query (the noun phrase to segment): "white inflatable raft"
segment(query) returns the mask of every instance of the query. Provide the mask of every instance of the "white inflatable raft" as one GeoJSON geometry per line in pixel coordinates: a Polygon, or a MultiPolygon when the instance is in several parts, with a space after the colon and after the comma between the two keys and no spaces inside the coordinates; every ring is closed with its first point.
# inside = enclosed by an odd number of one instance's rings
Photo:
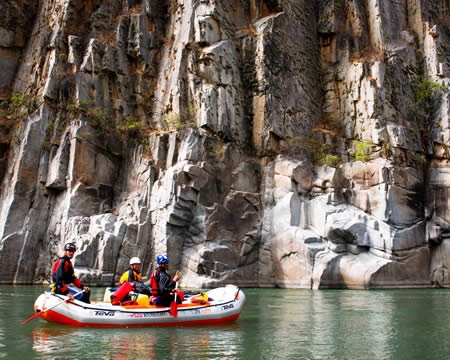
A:
{"type": "Polygon", "coordinates": [[[144,306],[140,305],[121,306],[103,302],[94,302],[88,304],[75,300],[69,303],[66,296],[49,293],[41,294],[35,302],[34,307],[35,312],[45,312],[39,317],[50,322],[66,325],[85,327],[132,327],[155,326],[184,325],[211,324],[234,321],[239,317],[246,300],[244,293],[237,287],[232,284],[205,292],[211,300],[204,304],[192,303],[189,298],[177,306],[177,315],[176,319],[170,312],[170,308],[151,305],[144,306]]]}

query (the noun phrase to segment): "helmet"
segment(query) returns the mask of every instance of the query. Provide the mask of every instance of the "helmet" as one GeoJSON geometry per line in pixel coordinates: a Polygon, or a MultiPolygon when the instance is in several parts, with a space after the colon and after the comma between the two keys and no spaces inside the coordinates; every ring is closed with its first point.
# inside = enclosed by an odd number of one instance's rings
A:
{"type": "Polygon", "coordinates": [[[168,263],[169,261],[168,257],[165,255],[158,255],[156,259],[157,263],[159,264],[168,263]]]}
{"type": "Polygon", "coordinates": [[[140,261],[139,257],[132,257],[130,260],[130,265],[137,264],[141,264],[141,259],[140,261]]]}
{"type": "Polygon", "coordinates": [[[65,243],[64,250],[69,250],[76,251],[76,247],[74,243],[67,243],[66,245],[65,243]]]}

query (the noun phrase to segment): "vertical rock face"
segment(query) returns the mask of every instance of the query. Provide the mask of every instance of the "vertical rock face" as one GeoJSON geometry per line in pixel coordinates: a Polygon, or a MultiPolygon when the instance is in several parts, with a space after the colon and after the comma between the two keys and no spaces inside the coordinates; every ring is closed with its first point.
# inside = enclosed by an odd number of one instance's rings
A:
{"type": "Polygon", "coordinates": [[[143,275],[149,278],[157,253],[168,253],[172,270],[183,270],[182,286],[209,287],[227,283],[255,287],[330,288],[375,288],[449,285],[450,234],[448,157],[449,137],[449,85],[450,11],[448,1],[287,0],[175,1],[147,0],[63,0],[34,2],[24,0],[0,4],[0,92],[0,283],[37,283],[49,280],[51,263],[61,254],[64,242],[76,242],[78,249],[74,261],[79,277],[93,285],[113,285],[135,255],[144,260],[143,275]]]}
{"type": "Polygon", "coordinates": [[[36,15],[37,7],[36,1],[26,0],[16,1],[4,0],[0,6],[0,66],[2,70],[0,76],[0,92],[2,93],[9,89],[13,82],[15,73],[18,66],[25,47],[30,37],[29,28],[33,21],[36,15]]]}

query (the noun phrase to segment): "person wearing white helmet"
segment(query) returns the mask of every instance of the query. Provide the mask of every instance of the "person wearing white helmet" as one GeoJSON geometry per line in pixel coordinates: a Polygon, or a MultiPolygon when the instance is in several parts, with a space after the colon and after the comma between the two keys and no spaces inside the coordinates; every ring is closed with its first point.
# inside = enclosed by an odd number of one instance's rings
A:
{"type": "Polygon", "coordinates": [[[121,285],[125,283],[126,281],[133,282],[137,281],[142,282],[141,273],[141,260],[137,257],[132,257],[129,262],[130,266],[128,270],[124,272],[119,281],[121,285]]]}
{"type": "Polygon", "coordinates": [[[148,287],[142,282],[141,271],[141,261],[139,257],[132,257],[130,260],[130,266],[128,270],[123,273],[119,281],[121,286],[127,282],[132,283],[133,291],[144,294],[150,295],[150,291],[148,287]]]}

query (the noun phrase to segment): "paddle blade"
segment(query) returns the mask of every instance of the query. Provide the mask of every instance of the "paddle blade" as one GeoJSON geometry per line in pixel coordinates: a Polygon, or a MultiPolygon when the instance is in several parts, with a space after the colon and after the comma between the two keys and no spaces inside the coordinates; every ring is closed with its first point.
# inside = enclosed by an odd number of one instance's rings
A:
{"type": "Polygon", "coordinates": [[[171,315],[173,315],[176,319],[177,317],[177,305],[175,301],[173,301],[172,303],[171,301],[170,307],[170,311],[171,315]]]}
{"type": "Polygon", "coordinates": [[[27,323],[27,322],[32,320],[37,317],[41,315],[41,312],[39,312],[37,313],[30,318],[20,323],[23,324],[27,323]]]}

